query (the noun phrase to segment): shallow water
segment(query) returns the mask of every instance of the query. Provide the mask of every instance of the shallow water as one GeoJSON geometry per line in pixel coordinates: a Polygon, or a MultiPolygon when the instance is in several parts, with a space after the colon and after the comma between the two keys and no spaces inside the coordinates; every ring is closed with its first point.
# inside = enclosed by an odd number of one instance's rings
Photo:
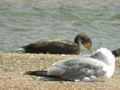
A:
{"type": "MultiPolygon", "coordinates": [[[[38,40],[54,39],[59,38],[64,39],[73,40],[76,34],[83,32],[88,34],[91,38],[93,42],[93,48],[96,49],[100,47],[106,47],[110,49],[115,49],[120,47],[120,41],[119,37],[120,33],[120,9],[116,7],[111,9],[112,8],[106,8],[102,9],[96,8],[83,8],[73,7],[71,8],[69,7],[46,8],[35,7],[28,8],[24,1],[22,8],[18,6],[20,5],[8,3],[11,5],[4,4],[0,10],[0,51],[3,52],[7,52],[14,51],[21,47],[22,46],[38,40]],[[27,7],[24,7],[24,3],[25,5],[27,7]]],[[[32,3],[29,2],[31,6],[32,3]]]]}

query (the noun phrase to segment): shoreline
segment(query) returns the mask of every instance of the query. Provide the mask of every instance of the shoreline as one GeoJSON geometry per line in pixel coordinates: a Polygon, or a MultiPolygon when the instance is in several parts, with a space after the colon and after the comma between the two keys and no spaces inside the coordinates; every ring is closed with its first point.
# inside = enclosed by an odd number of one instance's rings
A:
{"type": "Polygon", "coordinates": [[[115,73],[112,78],[103,82],[78,82],[60,81],[41,81],[40,82],[39,77],[27,75],[24,75],[24,73],[28,71],[41,70],[45,70],[51,65],[55,62],[59,60],[66,59],[64,58],[78,57],[78,55],[68,55],[66,56],[62,55],[44,54],[33,54],[15,53],[0,53],[0,84],[1,82],[0,89],[3,90],[51,90],[49,89],[56,90],[107,90],[105,89],[112,90],[120,90],[119,81],[120,83],[120,58],[117,58],[116,61],[116,69],[115,73]]]}

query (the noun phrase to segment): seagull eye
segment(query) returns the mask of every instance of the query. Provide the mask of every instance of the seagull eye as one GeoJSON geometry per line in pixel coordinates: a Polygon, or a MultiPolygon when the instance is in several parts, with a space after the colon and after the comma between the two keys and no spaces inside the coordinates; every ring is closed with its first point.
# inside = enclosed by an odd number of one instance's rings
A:
{"type": "Polygon", "coordinates": [[[97,58],[98,56],[98,54],[96,53],[90,56],[93,58],[97,58]]]}

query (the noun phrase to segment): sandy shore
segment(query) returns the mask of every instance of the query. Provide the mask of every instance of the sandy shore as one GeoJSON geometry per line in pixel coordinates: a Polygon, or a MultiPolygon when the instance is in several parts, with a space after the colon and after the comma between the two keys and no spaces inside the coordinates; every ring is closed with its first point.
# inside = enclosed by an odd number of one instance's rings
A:
{"type": "Polygon", "coordinates": [[[53,63],[59,60],[71,57],[77,57],[76,55],[72,56],[54,55],[46,54],[48,55],[42,54],[26,54],[8,53],[1,53],[0,56],[0,90],[51,90],[49,89],[56,90],[120,90],[120,84],[119,86],[120,78],[120,58],[117,58],[116,61],[116,70],[114,76],[110,79],[103,82],[77,82],[53,81],[41,81],[40,82],[39,77],[27,75],[24,75],[24,73],[28,71],[41,70],[45,70],[53,63]]]}

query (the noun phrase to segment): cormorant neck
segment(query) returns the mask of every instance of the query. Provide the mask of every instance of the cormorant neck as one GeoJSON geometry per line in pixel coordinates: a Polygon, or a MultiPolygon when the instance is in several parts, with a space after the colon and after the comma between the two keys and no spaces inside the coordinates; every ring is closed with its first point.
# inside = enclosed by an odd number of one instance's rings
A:
{"type": "Polygon", "coordinates": [[[74,40],[74,44],[75,42],[79,47],[81,44],[81,42],[78,38],[77,36],[74,40]]]}

